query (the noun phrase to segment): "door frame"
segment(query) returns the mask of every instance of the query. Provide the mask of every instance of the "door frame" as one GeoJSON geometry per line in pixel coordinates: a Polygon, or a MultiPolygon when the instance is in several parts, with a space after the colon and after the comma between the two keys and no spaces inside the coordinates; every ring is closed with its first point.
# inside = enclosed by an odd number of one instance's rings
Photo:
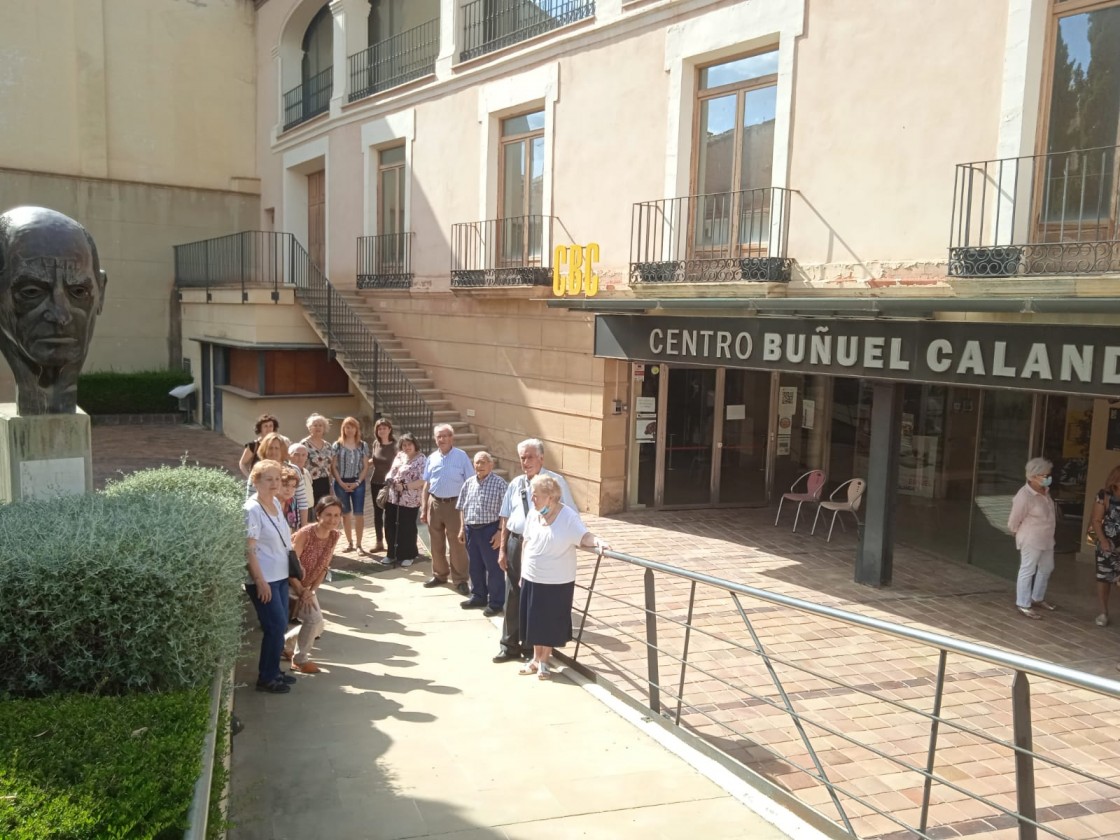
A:
{"type": "MultiPolygon", "coordinates": [[[[658,418],[667,418],[669,379],[674,371],[705,369],[715,371],[715,399],[712,426],[712,454],[709,478],[709,499],[704,503],[666,505],[664,501],[667,423],[660,419],[657,424],[655,438],[655,467],[653,509],[671,510],[755,507],[750,504],[720,502],[719,495],[721,478],[727,368],[698,365],[674,365],[660,362],[662,371],[658,384],[658,418]]],[[[765,505],[769,506],[773,497],[773,486],[776,457],[776,420],[775,409],[778,392],[779,372],[770,372],[769,403],[767,410],[767,419],[764,488],[765,505]]],[[[766,371],[751,371],[762,375],[766,371]]]]}

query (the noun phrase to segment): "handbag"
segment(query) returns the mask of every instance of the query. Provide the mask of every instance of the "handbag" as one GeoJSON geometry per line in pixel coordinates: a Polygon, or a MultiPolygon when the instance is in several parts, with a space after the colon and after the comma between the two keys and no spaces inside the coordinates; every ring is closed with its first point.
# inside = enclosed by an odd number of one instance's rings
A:
{"type": "Polygon", "coordinates": [[[304,575],[302,565],[297,554],[287,541],[285,541],[280,530],[258,500],[258,504],[265,513],[268,520],[281,538],[282,543],[288,546],[288,577],[298,580],[302,580],[304,575]]]}
{"type": "Polygon", "coordinates": [[[385,484],[378,492],[375,498],[375,503],[378,508],[384,509],[389,501],[389,484],[385,484]]]}

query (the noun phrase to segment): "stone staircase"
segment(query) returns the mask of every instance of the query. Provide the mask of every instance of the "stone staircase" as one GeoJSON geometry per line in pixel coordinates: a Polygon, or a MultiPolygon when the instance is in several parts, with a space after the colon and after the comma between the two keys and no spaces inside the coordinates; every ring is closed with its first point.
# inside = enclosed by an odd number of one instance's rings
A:
{"type": "MultiPolygon", "coordinates": [[[[334,288],[336,292],[359,319],[361,324],[409,381],[412,387],[432,411],[432,424],[449,423],[455,431],[455,445],[472,457],[485,448],[477,435],[402,343],[384,323],[374,307],[357,291],[334,288]]],[[[334,350],[337,360],[363,397],[374,409],[375,414],[382,413],[393,416],[393,412],[384,399],[379,400],[370,363],[353,337],[354,329],[332,325],[328,335],[325,313],[306,302],[302,308],[305,317],[325,345],[334,350]]],[[[404,429],[394,418],[398,433],[411,430],[425,452],[431,451],[433,444],[431,429],[404,429]]],[[[502,469],[495,470],[504,477],[508,477],[502,469]]]]}

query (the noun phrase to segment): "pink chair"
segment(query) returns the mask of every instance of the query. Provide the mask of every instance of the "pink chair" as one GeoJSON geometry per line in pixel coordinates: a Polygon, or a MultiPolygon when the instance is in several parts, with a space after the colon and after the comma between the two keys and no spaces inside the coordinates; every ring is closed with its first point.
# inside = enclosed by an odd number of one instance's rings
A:
{"type": "MultiPolygon", "coordinates": [[[[832,510],[832,519],[827,540],[830,541],[837,516],[842,512],[849,512],[859,525],[858,512],[867,483],[861,478],[853,478],[843,483],[830,494],[829,500],[821,502],[818,507],[811,534],[815,534],[815,530],[821,510],[832,510]],[[842,501],[838,499],[843,491],[846,498],[842,501]]],[[[841,518],[842,529],[846,529],[841,518]]]]}
{"type": "Polygon", "coordinates": [[[780,518],[781,510],[785,500],[798,503],[792,531],[796,532],[802,505],[807,502],[819,505],[824,486],[826,482],[826,474],[820,470],[811,470],[798,477],[791,486],[789,492],[784,493],[780,501],[775,522],[776,527],[780,518]],[[805,481],[805,491],[798,492],[798,486],[805,481]]]}

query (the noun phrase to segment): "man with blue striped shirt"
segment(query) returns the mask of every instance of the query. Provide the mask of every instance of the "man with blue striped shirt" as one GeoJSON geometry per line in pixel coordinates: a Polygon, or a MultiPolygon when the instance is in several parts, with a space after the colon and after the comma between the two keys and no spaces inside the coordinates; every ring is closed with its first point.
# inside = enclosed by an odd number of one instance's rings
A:
{"type": "Polygon", "coordinates": [[[493,461],[489,453],[482,451],[474,456],[475,475],[465,483],[458,499],[457,507],[461,514],[463,524],[459,534],[459,542],[465,544],[468,553],[471,588],[471,596],[460,604],[463,609],[483,608],[486,618],[501,614],[504,605],[505,591],[504,573],[498,564],[498,551],[501,537],[499,515],[508,484],[493,472],[493,461]]]}
{"type": "Polygon", "coordinates": [[[500,512],[502,531],[498,562],[506,574],[506,594],[500,652],[491,660],[496,663],[531,658],[532,648],[522,640],[519,620],[522,540],[528,512],[531,508],[529,482],[538,474],[548,475],[556,480],[561,490],[561,501],[574,510],[578,510],[563,476],[544,468],[544,445],[539,439],[527,439],[518,444],[517,449],[524,474],[512,480],[507,488],[500,512]]]}
{"type": "Polygon", "coordinates": [[[463,525],[457,504],[462,487],[475,472],[470,459],[464,451],[453,446],[454,432],[450,424],[439,424],[432,429],[438,449],[428,456],[423,477],[425,481],[419,518],[421,523],[428,523],[432,557],[432,576],[423,586],[431,588],[448,582],[448,577],[461,595],[469,595],[468,580],[468,561],[465,547],[457,539],[463,525]]]}

